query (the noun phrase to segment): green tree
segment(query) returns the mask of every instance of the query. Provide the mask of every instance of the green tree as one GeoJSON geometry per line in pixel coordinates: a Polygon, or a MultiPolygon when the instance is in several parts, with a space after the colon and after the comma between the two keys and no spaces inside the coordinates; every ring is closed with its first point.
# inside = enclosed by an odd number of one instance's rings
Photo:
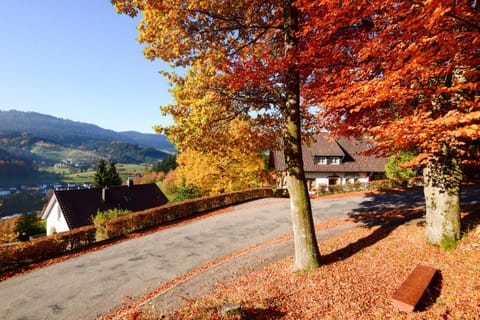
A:
{"type": "Polygon", "coordinates": [[[405,152],[401,151],[391,156],[385,166],[386,174],[387,178],[391,180],[398,179],[404,179],[412,177],[416,175],[412,168],[402,168],[401,165],[409,161],[413,160],[416,156],[413,152],[405,152]]]}
{"type": "Polygon", "coordinates": [[[100,159],[96,167],[96,171],[94,177],[93,185],[97,188],[102,188],[106,186],[107,186],[107,170],[106,163],[104,159],[100,159]]]}
{"type": "Polygon", "coordinates": [[[110,162],[107,169],[107,186],[118,186],[122,184],[122,180],[117,170],[114,162],[110,162]]]}
{"type": "Polygon", "coordinates": [[[167,156],[164,160],[159,161],[153,166],[152,170],[156,172],[163,172],[166,174],[171,170],[175,169],[177,166],[177,161],[176,163],[177,154],[167,156]]]}
{"type": "Polygon", "coordinates": [[[201,195],[197,187],[192,185],[188,185],[187,186],[185,177],[182,177],[181,185],[178,187],[175,193],[175,202],[177,202],[186,200],[193,199],[200,197],[201,195]]]}
{"type": "Polygon", "coordinates": [[[97,165],[93,183],[94,187],[101,188],[121,185],[122,181],[116,169],[115,164],[111,162],[107,165],[104,159],[100,159],[97,165]]]}
{"type": "Polygon", "coordinates": [[[21,241],[28,241],[30,236],[40,234],[46,233],[45,224],[36,214],[23,213],[19,218],[15,226],[14,231],[18,233],[18,239],[21,241]]]}

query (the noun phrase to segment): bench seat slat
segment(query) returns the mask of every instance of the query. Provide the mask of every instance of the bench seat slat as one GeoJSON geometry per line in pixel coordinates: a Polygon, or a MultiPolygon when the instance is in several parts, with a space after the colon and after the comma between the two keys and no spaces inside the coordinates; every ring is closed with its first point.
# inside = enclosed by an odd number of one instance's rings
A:
{"type": "Polygon", "coordinates": [[[394,305],[402,311],[407,312],[412,312],[431,282],[437,270],[433,268],[426,266],[421,265],[417,265],[406,280],[397,290],[392,297],[392,301],[394,305]]]}

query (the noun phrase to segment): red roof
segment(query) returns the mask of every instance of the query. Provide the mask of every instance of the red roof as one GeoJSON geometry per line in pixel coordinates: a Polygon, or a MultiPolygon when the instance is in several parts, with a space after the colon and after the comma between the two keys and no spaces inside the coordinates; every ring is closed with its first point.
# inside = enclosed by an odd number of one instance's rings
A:
{"type": "Polygon", "coordinates": [[[73,190],[58,190],[53,193],[61,208],[69,228],[72,229],[92,224],[92,217],[96,215],[99,210],[103,211],[111,209],[119,209],[133,211],[140,211],[160,206],[165,204],[169,201],[156,184],[140,184],[138,185],[113,187],[106,189],[106,201],[102,200],[102,188],[73,190]]]}

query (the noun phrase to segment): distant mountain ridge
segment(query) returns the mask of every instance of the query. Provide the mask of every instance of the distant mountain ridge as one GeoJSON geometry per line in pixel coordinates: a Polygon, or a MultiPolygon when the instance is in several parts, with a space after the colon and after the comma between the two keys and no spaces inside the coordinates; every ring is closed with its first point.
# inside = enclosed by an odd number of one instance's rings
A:
{"type": "Polygon", "coordinates": [[[112,130],[104,129],[96,125],[57,118],[49,115],[33,112],[26,112],[11,110],[9,111],[0,111],[0,130],[3,134],[24,133],[63,145],[74,146],[81,146],[91,142],[121,142],[133,144],[149,148],[153,148],[170,153],[175,152],[175,147],[164,135],[152,134],[145,134],[133,131],[123,132],[117,132],[112,130]]]}

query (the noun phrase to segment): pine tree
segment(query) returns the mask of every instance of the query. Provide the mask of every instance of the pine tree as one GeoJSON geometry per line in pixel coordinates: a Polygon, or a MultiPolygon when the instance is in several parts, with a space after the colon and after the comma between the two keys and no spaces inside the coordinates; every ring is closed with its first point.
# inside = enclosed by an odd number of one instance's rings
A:
{"type": "Polygon", "coordinates": [[[100,159],[98,163],[96,168],[96,172],[94,176],[94,179],[93,184],[95,188],[102,188],[108,185],[106,183],[107,175],[107,171],[106,164],[104,159],[100,159]]]}
{"type": "Polygon", "coordinates": [[[118,186],[122,184],[122,180],[116,169],[115,163],[114,162],[110,162],[108,167],[107,170],[107,186],[118,186]]]}
{"type": "Polygon", "coordinates": [[[97,166],[96,171],[94,178],[93,185],[97,188],[101,188],[121,185],[122,183],[121,177],[119,175],[113,162],[109,162],[108,168],[104,159],[100,159],[97,166]]]}

